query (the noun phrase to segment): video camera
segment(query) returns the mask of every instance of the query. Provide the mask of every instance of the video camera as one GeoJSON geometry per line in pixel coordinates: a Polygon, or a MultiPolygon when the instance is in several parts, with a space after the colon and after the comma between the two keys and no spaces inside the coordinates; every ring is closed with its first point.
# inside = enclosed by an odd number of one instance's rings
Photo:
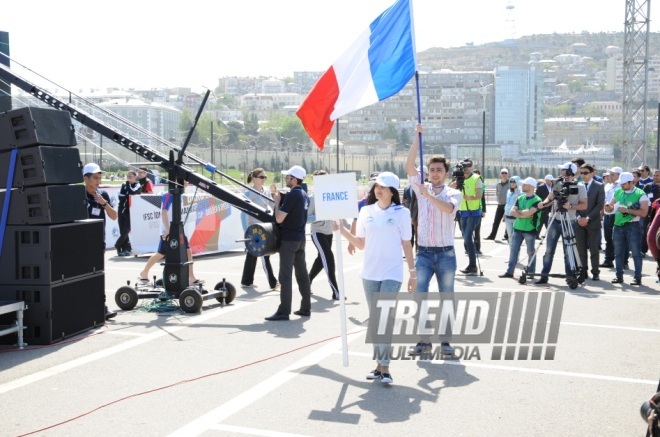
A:
{"type": "Polygon", "coordinates": [[[569,196],[578,194],[578,182],[574,181],[568,181],[563,177],[553,180],[553,191],[554,197],[561,204],[565,203],[568,199],[569,196]]]}
{"type": "Polygon", "coordinates": [[[642,419],[646,422],[652,417],[651,423],[649,425],[649,431],[646,436],[656,437],[660,437],[660,429],[659,425],[660,415],[660,391],[654,395],[651,400],[645,402],[641,405],[640,412],[642,419]],[[650,415],[654,412],[653,416],[650,415]]]}
{"type": "Polygon", "coordinates": [[[464,187],[465,175],[465,167],[472,167],[472,162],[466,159],[465,160],[458,162],[454,167],[452,175],[452,180],[456,182],[456,190],[462,191],[464,187]]]}

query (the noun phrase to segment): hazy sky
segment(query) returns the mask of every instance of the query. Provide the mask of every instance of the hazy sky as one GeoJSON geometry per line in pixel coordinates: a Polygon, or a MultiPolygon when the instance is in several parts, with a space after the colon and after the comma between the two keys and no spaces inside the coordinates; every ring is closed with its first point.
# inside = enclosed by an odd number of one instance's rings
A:
{"type": "MultiPolygon", "coordinates": [[[[369,24],[375,17],[392,4],[395,0],[176,0],[116,0],[110,1],[96,0],[4,0],[0,5],[0,30],[9,32],[12,58],[48,78],[71,90],[104,86],[135,87],[188,86],[198,89],[203,86],[214,88],[219,77],[233,75],[291,76],[293,71],[326,70],[369,24]]],[[[623,32],[626,0],[413,0],[417,48],[418,52],[433,47],[457,47],[469,42],[477,44],[497,41],[531,34],[612,31],[623,32]]]]}

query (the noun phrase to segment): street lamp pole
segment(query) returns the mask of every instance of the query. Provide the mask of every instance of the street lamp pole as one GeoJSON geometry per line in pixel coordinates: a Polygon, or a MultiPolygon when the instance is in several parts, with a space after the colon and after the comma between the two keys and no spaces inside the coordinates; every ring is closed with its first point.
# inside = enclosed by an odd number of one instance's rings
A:
{"type": "MultiPolygon", "coordinates": [[[[214,122],[215,121],[211,120],[210,128],[211,138],[210,144],[211,160],[211,164],[215,165],[214,150],[214,135],[213,128],[214,122]]],[[[215,172],[211,172],[212,180],[216,179],[215,178],[215,172]]]]}
{"type": "Polygon", "coordinates": [[[660,104],[659,102],[658,109],[658,125],[656,129],[656,169],[660,169],[660,104]]]}
{"type": "MultiPolygon", "coordinates": [[[[483,175],[484,173],[484,177],[486,177],[485,156],[485,152],[486,132],[486,119],[485,102],[484,104],[484,108],[482,114],[482,166],[481,164],[483,175]]],[[[485,101],[485,95],[484,97],[484,103],[485,101]]]]}

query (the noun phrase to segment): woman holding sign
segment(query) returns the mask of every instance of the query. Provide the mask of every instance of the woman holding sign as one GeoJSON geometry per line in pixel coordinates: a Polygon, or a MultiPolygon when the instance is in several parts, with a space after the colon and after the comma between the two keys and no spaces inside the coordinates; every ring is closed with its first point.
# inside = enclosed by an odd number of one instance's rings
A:
{"type": "MultiPolygon", "coordinates": [[[[340,229],[342,234],[354,247],[365,251],[363,267],[361,274],[368,305],[377,297],[376,293],[385,292],[399,292],[404,278],[401,252],[402,248],[409,271],[407,291],[412,292],[416,287],[416,275],[413,263],[414,259],[411,242],[412,233],[410,211],[401,204],[398,190],[399,178],[391,172],[382,172],[378,176],[368,196],[367,205],[360,210],[356,225],[356,234],[352,235],[344,226],[333,223],[334,230],[340,229]]],[[[373,345],[379,358],[376,369],[367,375],[367,379],[376,380],[389,384],[394,381],[389,371],[389,361],[390,344],[381,343],[373,345]]]]}
{"type": "MultiPolygon", "coordinates": [[[[260,193],[268,198],[272,198],[270,190],[264,187],[267,177],[264,168],[255,168],[248,176],[247,180],[248,184],[252,182],[254,191],[250,190],[245,192],[245,196],[255,204],[267,209],[273,206],[263,197],[256,193],[260,193]]],[[[244,265],[241,282],[242,287],[251,288],[257,287],[253,283],[256,266],[258,258],[247,252],[244,265]]],[[[260,257],[264,271],[268,279],[270,288],[277,291],[281,288],[274,275],[269,256],[260,257]]],[[[242,214],[244,229],[255,223],[261,223],[255,217],[242,214]]]]}

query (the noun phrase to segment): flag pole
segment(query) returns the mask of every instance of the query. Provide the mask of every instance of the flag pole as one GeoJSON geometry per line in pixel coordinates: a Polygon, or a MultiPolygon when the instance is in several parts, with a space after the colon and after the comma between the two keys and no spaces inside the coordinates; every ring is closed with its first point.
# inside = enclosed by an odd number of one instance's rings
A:
{"type": "MultiPolygon", "coordinates": [[[[419,163],[420,169],[420,183],[424,184],[424,168],[423,153],[422,134],[421,132],[418,134],[419,138],[419,149],[420,165],[419,163]]],[[[417,100],[417,110],[418,122],[420,125],[422,121],[421,118],[421,106],[419,86],[419,76],[418,71],[415,71],[416,96],[417,100]]]]}
{"type": "Polygon", "coordinates": [[[339,119],[338,117],[335,121],[336,125],[336,173],[340,173],[339,162],[339,119]]]}

